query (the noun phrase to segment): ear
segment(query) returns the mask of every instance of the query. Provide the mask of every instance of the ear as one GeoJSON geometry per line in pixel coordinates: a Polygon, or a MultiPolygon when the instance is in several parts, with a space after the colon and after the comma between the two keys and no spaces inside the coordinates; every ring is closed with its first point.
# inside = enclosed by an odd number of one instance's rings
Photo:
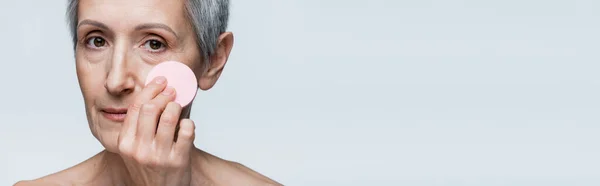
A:
{"type": "Polygon", "coordinates": [[[234,38],[232,32],[226,32],[220,35],[217,43],[217,47],[214,54],[210,58],[210,66],[206,67],[209,69],[205,69],[198,81],[199,88],[203,90],[207,90],[213,87],[216,83],[221,74],[228,59],[233,46],[234,38]]]}

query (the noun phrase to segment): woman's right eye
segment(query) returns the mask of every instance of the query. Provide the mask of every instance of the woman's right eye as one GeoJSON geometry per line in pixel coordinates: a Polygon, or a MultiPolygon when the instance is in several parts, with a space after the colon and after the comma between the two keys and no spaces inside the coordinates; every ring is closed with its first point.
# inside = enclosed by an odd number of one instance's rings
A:
{"type": "Polygon", "coordinates": [[[100,37],[90,37],[92,38],[88,38],[87,43],[88,46],[94,48],[100,48],[105,46],[107,41],[100,37]]]}

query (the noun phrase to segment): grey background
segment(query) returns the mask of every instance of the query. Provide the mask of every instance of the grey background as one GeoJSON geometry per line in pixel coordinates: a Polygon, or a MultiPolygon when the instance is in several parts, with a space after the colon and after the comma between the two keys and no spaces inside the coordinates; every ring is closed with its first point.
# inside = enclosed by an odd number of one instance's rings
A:
{"type": "MultiPolygon", "coordinates": [[[[218,85],[208,92],[200,92],[192,115],[197,124],[197,146],[220,157],[240,162],[287,185],[524,185],[600,185],[599,111],[600,111],[598,63],[600,1],[590,0],[432,0],[428,1],[388,0],[232,0],[231,31],[235,32],[236,40],[232,56],[218,85]]],[[[0,3],[1,36],[0,99],[0,185],[9,185],[19,180],[37,178],[72,166],[96,154],[102,148],[89,132],[75,72],[70,40],[64,20],[65,1],[4,1],[0,3]]]]}

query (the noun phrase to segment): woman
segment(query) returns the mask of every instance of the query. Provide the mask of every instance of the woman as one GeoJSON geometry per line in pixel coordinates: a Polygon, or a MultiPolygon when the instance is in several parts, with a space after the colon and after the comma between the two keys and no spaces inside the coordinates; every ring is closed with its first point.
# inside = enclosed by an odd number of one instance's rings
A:
{"type": "Polygon", "coordinates": [[[86,109],[88,124],[93,134],[105,148],[105,150],[79,164],[62,171],[35,180],[19,182],[15,185],[112,185],[169,186],[192,185],[282,185],[240,164],[224,160],[202,151],[193,145],[195,124],[189,118],[190,110],[189,106],[183,108],[174,101],[174,89],[166,86],[166,79],[162,77],[154,78],[152,83],[145,86],[145,77],[149,70],[158,63],[170,60],[183,62],[196,73],[199,89],[208,90],[216,83],[225,65],[233,44],[233,34],[225,31],[228,18],[228,0],[69,0],[67,13],[72,33],[75,53],[77,74],[86,109]]]}

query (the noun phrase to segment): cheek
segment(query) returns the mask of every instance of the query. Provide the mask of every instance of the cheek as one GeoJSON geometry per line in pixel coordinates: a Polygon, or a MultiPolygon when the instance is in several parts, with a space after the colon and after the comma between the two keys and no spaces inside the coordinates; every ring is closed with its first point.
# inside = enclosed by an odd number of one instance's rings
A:
{"type": "Polygon", "coordinates": [[[106,60],[110,59],[112,52],[113,54],[112,47],[108,47],[100,50],[95,50],[87,48],[82,44],[79,44],[76,52],[77,60],[78,62],[87,63],[97,64],[98,63],[102,63],[106,62],[106,60]]]}
{"type": "Polygon", "coordinates": [[[168,50],[164,52],[158,53],[152,53],[147,51],[141,50],[136,50],[136,57],[139,57],[139,60],[144,61],[144,63],[149,65],[148,70],[150,70],[153,66],[166,61],[176,61],[181,62],[185,64],[191,68],[195,72],[202,67],[201,63],[201,59],[199,53],[199,51],[194,48],[187,48],[182,50],[168,50]]]}
{"type": "Polygon", "coordinates": [[[180,52],[175,55],[174,56],[172,60],[180,61],[181,62],[189,66],[195,72],[201,68],[202,66],[202,60],[200,54],[198,50],[196,50],[196,47],[190,47],[180,52]]]}
{"type": "Polygon", "coordinates": [[[100,92],[103,92],[104,86],[105,74],[104,70],[102,63],[91,63],[87,61],[84,57],[79,57],[80,55],[76,59],[76,70],[79,84],[84,98],[86,102],[90,101],[96,96],[94,95],[100,92]]]}

